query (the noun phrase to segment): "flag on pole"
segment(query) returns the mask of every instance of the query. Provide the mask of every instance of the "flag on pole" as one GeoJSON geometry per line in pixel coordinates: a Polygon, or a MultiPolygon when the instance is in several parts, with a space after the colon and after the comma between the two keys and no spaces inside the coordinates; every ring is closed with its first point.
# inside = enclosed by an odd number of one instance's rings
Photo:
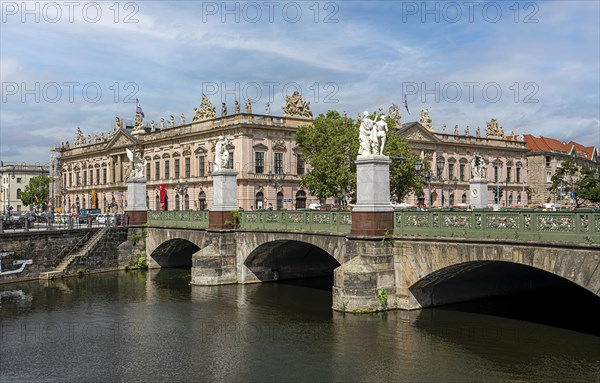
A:
{"type": "Polygon", "coordinates": [[[34,197],[37,203],[39,203],[39,200],[37,194],[34,193],[34,197]]]}
{"type": "Polygon", "coordinates": [[[142,115],[140,116],[145,117],[141,105],[140,106],[139,101],[136,97],[136,113],[142,115]]]}
{"type": "Polygon", "coordinates": [[[404,96],[404,104],[405,108],[407,111],[410,116],[409,107],[408,109],[407,98],[405,94],[404,96]]]}

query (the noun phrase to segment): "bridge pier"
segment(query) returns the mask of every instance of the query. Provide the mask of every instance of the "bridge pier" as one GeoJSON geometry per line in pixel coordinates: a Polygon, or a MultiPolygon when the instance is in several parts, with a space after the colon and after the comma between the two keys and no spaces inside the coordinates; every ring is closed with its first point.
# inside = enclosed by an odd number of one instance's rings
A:
{"type": "Polygon", "coordinates": [[[217,285],[238,283],[237,274],[236,247],[236,233],[233,231],[220,230],[212,231],[208,230],[206,239],[207,245],[202,248],[192,256],[192,266],[191,285],[217,285]]]}

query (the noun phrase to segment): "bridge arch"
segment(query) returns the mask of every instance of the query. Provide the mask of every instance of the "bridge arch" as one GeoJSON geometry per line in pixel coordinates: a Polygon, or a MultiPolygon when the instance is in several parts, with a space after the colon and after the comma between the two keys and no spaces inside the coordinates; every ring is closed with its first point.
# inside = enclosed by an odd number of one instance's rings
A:
{"type": "Polygon", "coordinates": [[[273,232],[248,232],[238,237],[240,242],[238,246],[238,265],[239,269],[238,280],[243,283],[315,277],[332,275],[335,268],[339,267],[343,261],[345,241],[344,236],[336,236],[312,234],[273,232]]]}
{"type": "Polygon", "coordinates": [[[192,256],[204,247],[205,232],[200,230],[164,229],[166,228],[148,228],[148,234],[146,242],[146,254],[150,268],[169,267],[192,267],[192,256]]]}
{"type": "Polygon", "coordinates": [[[528,290],[566,284],[574,284],[600,297],[600,283],[598,279],[600,256],[597,249],[578,246],[571,248],[567,246],[535,245],[508,243],[470,243],[466,246],[464,241],[447,241],[450,243],[434,242],[422,242],[410,245],[405,250],[406,261],[400,267],[401,283],[408,289],[420,307],[429,307],[528,290]]]}

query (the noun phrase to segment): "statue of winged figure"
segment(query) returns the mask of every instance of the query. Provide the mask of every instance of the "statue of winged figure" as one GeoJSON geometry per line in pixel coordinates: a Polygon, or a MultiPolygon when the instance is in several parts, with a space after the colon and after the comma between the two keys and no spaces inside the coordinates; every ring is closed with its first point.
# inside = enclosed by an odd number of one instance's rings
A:
{"type": "Polygon", "coordinates": [[[128,178],[144,178],[144,172],[147,161],[144,159],[138,151],[134,152],[128,148],[126,148],[127,157],[131,162],[133,166],[132,166],[130,174],[128,178]]]}

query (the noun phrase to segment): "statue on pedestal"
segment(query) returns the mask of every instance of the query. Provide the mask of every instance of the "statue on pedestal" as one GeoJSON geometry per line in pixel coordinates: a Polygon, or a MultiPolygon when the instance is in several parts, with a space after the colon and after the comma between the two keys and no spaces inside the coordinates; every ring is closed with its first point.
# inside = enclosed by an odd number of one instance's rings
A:
{"type": "Polygon", "coordinates": [[[245,104],[245,112],[249,114],[252,114],[252,107],[250,99],[248,99],[245,104]]]}
{"type": "Polygon", "coordinates": [[[130,161],[132,165],[130,173],[128,178],[144,178],[144,172],[147,161],[143,157],[138,151],[134,152],[127,148],[126,149],[127,156],[130,161]]]}
{"type": "Polygon", "coordinates": [[[388,126],[385,120],[385,115],[380,115],[379,120],[375,124],[372,130],[371,136],[372,154],[376,154],[383,155],[383,151],[385,146],[388,128],[388,126]]]}
{"type": "Polygon", "coordinates": [[[221,111],[221,117],[223,117],[227,116],[227,107],[225,102],[222,102],[221,111]]]}
{"type": "Polygon", "coordinates": [[[241,112],[241,108],[240,104],[238,100],[235,100],[234,111],[235,114],[239,114],[241,112]]]}
{"type": "Polygon", "coordinates": [[[117,131],[123,128],[123,122],[120,117],[116,117],[115,120],[115,126],[114,131],[117,131]]]}
{"type": "Polygon", "coordinates": [[[419,123],[423,126],[429,130],[433,130],[432,125],[432,121],[430,117],[429,116],[428,109],[422,109],[420,113],[420,119],[419,123]]]}
{"type": "Polygon", "coordinates": [[[203,93],[202,96],[202,100],[200,108],[194,108],[195,114],[191,122],[196,122],[214,118],[216,118],[216,109],[212,105],[210,101],[203,93]]]}
{"type": "Polygon", "coordinates": [[[478,155],[476,155],[472,158],[471,163],[471,167],[472,179],[478,180],[482,179],[486,179],[487,175],[487,169],[486,165],[485,160],[478,155]]]}
{"type": "Polygon", "coordinates": [[[164,130],[166,127],[165,119],[163,118],[161,118],[160,127],[161,130],[164,130]]]}
{"type": "Polygon", "coordinates": [[[397,105],[393,103],[390,107],[388,111],[389,112],[389,116],[395,123],[396,128],[400,128],[401,126],[401,117],[399,111],[399,109],[397,105]]]}
{"type": "Polygon", "coordinates": [[[229,157],[229,152],[227,149],[229,142],[224,136],[219,136],[218,140],[215,145],[215,157],[213,169],[214,171],[218,171],[226,168],[228,163],[229,157]]]}
{"type": "Polygon", "coordinates": [[[490,122],[487,122],[486,135],[486,137],[493,137],[504,138],[504,133],[503,128],[498,126],[498,123],[496,119],[492,118],[490,122]]]}
{"type": "Polygon", "coordinates": [[[137,132],[143,132],[145,131],[143,123],[143,118],[141,114],[136,112],[135,122],[134,125],[132,133],[137,132]]]}
{"type": "Polygon", "coordinates": [[[293,117],[295,116],[307,118],[313,118],[313,115],[310,109],[310,102],[308,102],[302,97],[298,91],[294,91],[291,96],[286,96],[286,104],[283,108],[283,112],[284,116],[288,116],[293,117]]]}
{"type": "Polygon", "coordinates": [[[170,128],[174,128],[175,126],[175,119],[173,115],[170,115],[170,128]]]}
{"type": "Polygon", "coordinates": [[[267,102],[265,108],[265,113],[266,115],[270,115],[270,102],[267,102]]]}
{"type": "Polygon", "coordinates": [[[372,148],[371,137],[374,124],[374,121],[370,119],[368,111],[364,111],[359,130],[359,156],[367,156],[372,154],[372,148]]]}
{"type": "Polygon", "coordinates": [[[182,111],[181,116],[181,126],[185,125],[185,123],[186,123],[184,114],[182,111]]]}

